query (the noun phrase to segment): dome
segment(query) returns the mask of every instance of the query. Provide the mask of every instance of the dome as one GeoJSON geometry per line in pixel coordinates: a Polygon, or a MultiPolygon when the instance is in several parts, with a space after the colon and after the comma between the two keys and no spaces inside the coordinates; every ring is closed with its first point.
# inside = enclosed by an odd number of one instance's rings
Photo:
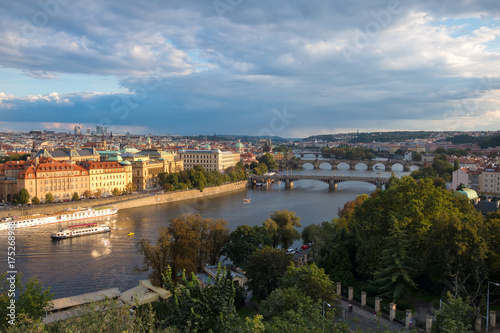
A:
{"type": "Polygon", "coordinates": [[[211,148],[212,147],[208,144],[204,146],[205,149],[210,150],[211,148]]]}
{"type": "Polygon", "coordinates": [[[131,162],[129,161],[124,161],[120,162],[120,164],[125,166],[126,165],[131,165],[131,162]]]}
{"type": "Polygon", "coordinates": [[[239,140],[238,143],[235,144],[235,148],[243,148],[244,146],[239,140]]]}
{"type": "Polygon", "coordinates": [[[458,194],[466,196],[468,199],[469,200],[477,199],[478,197],[477,192],[471,189],[466,188],[466,189],[461,190],[456,192],[458,194]]]}
{"type": "Polygon", "coordinates": [[[157,160],[162,161],[166,160],[162,157],[161,157],[157,160]]]}

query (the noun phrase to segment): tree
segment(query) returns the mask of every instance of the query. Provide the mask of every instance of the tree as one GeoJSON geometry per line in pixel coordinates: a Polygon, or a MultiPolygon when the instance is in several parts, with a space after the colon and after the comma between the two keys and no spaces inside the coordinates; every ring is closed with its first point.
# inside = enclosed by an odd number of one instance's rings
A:
{"type": "Polygon", "coordinates": [[[277,163],[276,163],[273,155],[269,153],[267,153],[257,159],[259,162],[265,164],[269,170],[274,170],[278,169],[278,167],[277,163]]]}
{"type": "Polygon", "coordinates": [[[92,197],[91,196],[91,194],[89,190],[86,190],[85,192],[84,190],[83,197],[88,198],[92,197]]]}
{"type": "Polygon", "coordinates": [[[102,194],[103,194],[103,190],[101,189],[97,189],[95,192],[95,197],[97,198],[101,198],[102,194]]]}
{"type": "Polygon", "coordinates": [[[13,196],[13,203],[16,204],[20,204],[24,205],[28,203],[31,197],[27,189],[23,188],[18,192],[18,193],[13,196]]]}
{"type": "Polygon", "coordinates": [[[72,201],[78,201],[80,199],[78,193],[76,192],[75,191],[72,197],[72,201]]]}
{"type": "Polygon", "coordinates": [[[289,266],[281,282],[281,288],[295,288],[314,300],[325,301],[330,304],[337,303],[338,301],[334,284],[326,274],[324,270],[314,264],[304,265],[300,267],[296,267],[292,265],[289,266]]]}
{"type": "Polygon", "coordinates": [[[414,270],[410,265],[411,259],[408,255],[409,241],[408,235],[404,231],[400,229],[399,223],[396,218],[392,217],[392,225],[389,231],[389,237],[386,238],[387,246],[381,253],[381,268],[374,273],[374,284],[377,286],[380,293],[379,296],[392,298],[392,302],[396,302],[403,296],[408,295],[411,290],[416,288],[416,284],[412,278],[414,270]]]}
{"type": "Polygon", "coordinates": [[[263,227],[258,226],[250,227],[247,225],[238,226],[229,236],[229,243],[225,246],[224,251],[228,257],[236,266],[244,268],[250,255],[256,250],[263,247],[272,245],[272,240],[268,231],[263,227]]]}
{"type": "Polygon", "coordinates": [[[304,244],[311,243],[316,243],[322,237],[321,232],[321,228],[320,226],[315,224],[311,224],[311,225],[304,227],[304,228],[301,234],[301,237],[304,244]]]}
{"type": "Polygon", "coordinates": [[[0,323],[0,328],[5,329],[10,326],[8,321],[13,319],[12,323],[16,325],[20,324],[19,319],[22,318],[21,323],[22,321],[37,320],[44,315],[47,310],[51,307],[52,303],[53,294],[50,293],[50,288],[44,290],[40,282],[35,278],[30,278],[24,286],[21,281],[23,275],[21,273],[13,274],[4,273],[0,275],[1,284],[0,287],[0,315],[3,320],[0,323]],[[15,298],[11,293],[17,294],[15,305],[15,317],[8,316],[11,312],[9,307],[13,308],[10,300],[15,298]],[[13,284],[15,288],[11,288],[13,284]],[[12,293],[12,289],[16,290],[12,293]]]}
{"type": "Polygon", "coordinates": [[[253,170],[253,172],[257,175],[262,175],[268,172],[268,167],[263,163],[259,163],[253,170]]]}
{"type": "Polygon", "coordinates": [[[128,183],[125,187],[125,189],[129,194],[136,191],[137,189],[137,185],[135,183],[132,182],[128,183]]]}
{"type": "Polygon", "coordinates": [[[183,332],[233,332],[238,320],[236,314],[234,303],[235,291],[230,271],[221,270],[220,266],[216,276],[208,288],[201,288],[200,284],[193,273],[189,281],[184,273],[177,284],[172,277],[176,274],[170,268],[165,275],[165,285],[172,295],[167,301],[166,324],[183,332]]]}
{"type": "Polygon", "coordinates": [[[264,227],[269,231],[273,238],[274,243],[275,247],[279,245],[284,249],[286,249],[296,240],[301,239],[301,234],[294,228],[301,227],[300,218],[295,215],[295,212],[286,209],[281,211],[276,210],[264,223],[264,227]]]}
{"type": "Polygon", "coordinates": [[[160,285],[162,283],[161,274],[165,272],[169,265],[175,274],[174,279],[185,270],[188,273],[202,271],[205,264],[216,264],[223,252],[224,247],[229,240],[229,233],[226,220],[216,220],[208,218],[203,218],[199,215],[185,214],[180,217],[171,219],[167,227],[160,227],[158,239],[156,245],[151,245],[150,240],[142,239],[137,245],[138,252],[144,255],[142,271],[149,271],[151,268],[150,279],[154,285],[160,285]]]}
{"type": "Polygon", "coordinates": [[[266,298],[272,291],[280,286],[280,282],[293,258],[293,254],[287,254],[284,250],[274,249],[267,246],[254,252],[249,258],[246,267],[246,275],[249,280],[247,284],[249,289],[253,290],[255,296],[261,300],[266,298]]]}
{"type": "Polygon", "coordinates": [[[114,196],[118,196],[122,193],[121,192],[118,188],[114,188],[112,192],[112,195],[114,196]]]}
{"type": "Polygon", "coordinates": [[[40,203],[40,199],[36,196],[34,196],[31,200],[32,204],[37,205],[41,204],[40,203]]]}
{"type": "Polygon", "coordinates": [[[447,295],[447,300],[443,302],[441,308],[436,311],[436,323],[432,325],[434,326],[438,332],[447,333],[454,333],[469,332],[471,331],[474,309],[469,305],[467,301],[459,297],[455,298],[449,292],[447,295]]]}
{"type": "Polygon", "coordinates": [[[45,202],[48,203],[53,203],[55,200],[51,192],[50,192],[46,194],[45,197],[45,202]]]}
{"type": "Polygon", "coordinates": [[[460,167],[460,165],[458,159],[455,159],[454,162],[453,170],[455,171],[459,169],[460,167]]]}

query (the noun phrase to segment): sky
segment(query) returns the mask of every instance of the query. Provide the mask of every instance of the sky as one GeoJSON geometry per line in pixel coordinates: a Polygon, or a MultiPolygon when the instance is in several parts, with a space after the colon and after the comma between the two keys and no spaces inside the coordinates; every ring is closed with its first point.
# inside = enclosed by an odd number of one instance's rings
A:
{"type": "Polygon", "coordinates": [[[477,130],[498,130],[500,126],[500,15],[498,0],[420,0],[308,0],[198,0],[184,1],[154,0],[86,0],[19,0],[0,2],[0,131],[58,130],[71,132],[76,124],[85,130],[100,125],[115,133],[199,135],[220,134],[276,136],[295,138],[318,134],[404,130],[470,131],[477,130]]]}

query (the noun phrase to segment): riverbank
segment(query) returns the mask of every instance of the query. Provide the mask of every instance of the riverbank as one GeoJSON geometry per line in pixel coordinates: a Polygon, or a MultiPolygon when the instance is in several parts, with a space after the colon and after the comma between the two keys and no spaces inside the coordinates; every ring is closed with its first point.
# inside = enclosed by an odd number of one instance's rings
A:
{"type": "Polygon", "coordinates": [[[59,212],[69,208],[82,207],[81,208],[108,205],[112,205],[121,210],[160,204],[177,202],[186,200],[190,200],[243,190],[247,188],[248,181],[242,181],[238,182],[226,184],[220,186],[204,188],[203,193],[196,189],[178,191],[163,193],[133,194],[107,198],[80,200],[54,204],[45,204],[12,209],[8,209],[0,211],[0,218],[11,216],[21,216],[35,214],[50,214],[59,212]]]}

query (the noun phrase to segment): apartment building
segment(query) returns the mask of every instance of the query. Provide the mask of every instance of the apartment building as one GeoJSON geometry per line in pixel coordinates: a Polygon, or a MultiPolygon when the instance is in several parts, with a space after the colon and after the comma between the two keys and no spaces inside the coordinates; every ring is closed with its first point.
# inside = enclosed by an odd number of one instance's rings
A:
{"type": "Polygon", "coordinates": [[[179,157],[183,161],[184,169],[192,169],[195,165],[199,165],[208,171],[212,171],[217,170],[223,172],[228,168],[234,166],[239,162],[240,158],[240,154],[227,151],[222,151],[218,149],[213,150],[183,150],[178,153],[179,157]]]}
{"type": "Polygon", "coordinates": [[[132,182],[132,167],[129,162],[121,164],[117,162],[96,162],[91,161],[80,163],[80,166],[87,170],[89,175],[89,192],[93,195],[99,190],[104,194],[111,194],[115,188],[120,191],[123,191],[127,185],[132,182]]]}
{"type": "Polygon", "coordinates": [[[489,164],[484,168],[479,176],[479,191],[484,195],[488,197],[496,197],[500,196],[500,166],[495,164],[489,164]]]}

